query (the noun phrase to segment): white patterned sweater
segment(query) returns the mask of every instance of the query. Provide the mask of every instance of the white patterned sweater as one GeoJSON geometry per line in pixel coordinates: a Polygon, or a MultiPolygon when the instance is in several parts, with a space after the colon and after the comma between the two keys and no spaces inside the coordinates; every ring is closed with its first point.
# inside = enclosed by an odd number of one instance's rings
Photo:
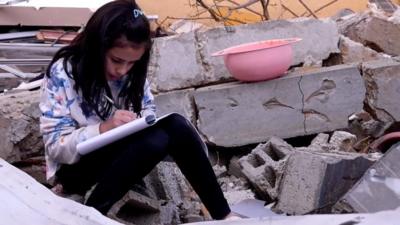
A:
{"type": "MultiPolygon", "coordinates": [[[[95,136],[99,135],[99,126],[102,121],[93,110],[90,109],[82,100],[82,96],[74,90],[74,80],[68,76],[64,69],[62,60],[58,60],[52,67],[50,73],[50,78],[45,76],[41,90],[41,97],[39,106],[42,113],[40,120],[40,131],[43,137],[45,147],[46,169],[46,177],[50,183],[54,183],[54,175],[61,164],[72,164],[76,162],[80,159],[80,155],[76,149],[77,144],[95,136]]],[[[154,97],[151,93],[148,81],[146,81],[142,103],[142,110],[141,115],[146,116],[151,114],[155,115],[154,97]]],[[[126,76],[119,81],[108,81],[114,100],[118,101],[118,94],[125,80],[126,76]]],[[[70,64],[68,70],[71,71],[70,64]]]]}

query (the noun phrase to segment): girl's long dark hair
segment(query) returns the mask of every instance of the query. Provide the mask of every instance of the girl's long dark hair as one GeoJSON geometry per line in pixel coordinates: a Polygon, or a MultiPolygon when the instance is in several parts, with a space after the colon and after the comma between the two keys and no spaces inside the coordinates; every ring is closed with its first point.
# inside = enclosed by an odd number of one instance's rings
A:
{"type": "Polygon", "coordinates": [[[117,39],[125,37],[129,42],[139,45],[145,44],[146,50],[143,56],[137,61],[127,74],[128,78],[124,84],[119,95],[123,100],[124,108],[128,109],[132,107],[135,113],[140,113],[142,107],[141,103],[143,97],[148,65],[150,56],[151,41],[150,34],[150,25],[145,15],[133,11],[140,10],[134,0],[117,0],[106,4],[99,8],[92,16],[89,20],[84,30],[73,40],[71,44],[60,49],[53,58],[47,69],[46,76],[50,77],[51,68],[57,60],[62,59],[65,70],[69,77],[73,78],[75,82],[74,88],[77,93],[81,92],[84,101],[98,116],[104,120],[111,114],[112,105],[108,101],[104,101],[103,94],[112,95],[106,79],[105,72],[105,64],[106,52],[115,45],[117,39]],[[68,71],[68,63],[72,66],[72,71],[68,71]]]}

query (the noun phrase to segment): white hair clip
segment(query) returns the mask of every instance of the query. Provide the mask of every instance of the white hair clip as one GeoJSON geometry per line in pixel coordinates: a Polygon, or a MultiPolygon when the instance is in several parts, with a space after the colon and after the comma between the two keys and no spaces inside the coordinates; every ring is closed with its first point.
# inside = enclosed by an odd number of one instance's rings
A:
{"type": "Polygon", "coordinates": [[[136,18],[142,15],[144,15],[144,14],[141,10],[137,9],[134,9],[133,12],[134,18],[136,18]]]}

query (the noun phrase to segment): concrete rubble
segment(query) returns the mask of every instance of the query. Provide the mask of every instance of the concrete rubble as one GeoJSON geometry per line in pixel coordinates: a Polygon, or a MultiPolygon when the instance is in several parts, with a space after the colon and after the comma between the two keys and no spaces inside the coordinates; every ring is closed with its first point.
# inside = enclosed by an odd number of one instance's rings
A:
{"type": "MultiPolygon", "coordinates": [[[[226,222],[207,222],[203,224],[262,224],[268,221],[272,224],[290,224],[296,221],[301,224],[331,221],[344,224],[351,223],[371,224],[375,221],[396,218],[400,205],[396,191],[390,188],[380,189],[387,180],[381,176],[388,176],[397,185],[399,167],[388,169],[387,165],[394,165],[399,146],[385,153],[375,153],[368,148],[370,143],[390,130],[400,119],[397,97],[399,88],[400,52],[396,37],[400,37],[396,13],[389,17],[370,11],[321,20],[304,18],[289,20],[279,20],[232,27],[203,28],[170,36],[155,39],[149,72],[159,116],[173,111],[182,114],[197,127],[202,138],[209,146],[211,160],[219,182],[230,206],[250,199],[264,202],[268,209],[283,215],[295,215],[348,212],[369,213],[381,210],[395,210],[370,214],[285,216],[226,222]],[[212,58],[211,53],[233,45],[267,39],[297,37],[304,39],[294,45],[294,59],[290,69],[286,75],[273,80],[249,83],[235,81],[226,69],[221,58],[212,58]],[[378,202],[382,199],[390,199],[390,207],[375,209],[371,201],[378,202]],[[384,194],[370,194],[364,198],[366,185],[384,194]]],[[[112,207],[107,216],[124,224],[170,224],[193,223],[210,220],[210,215],[174,163],[167,159],[144,178],[145,189],[133,189],[112,207]]],[[[23,169],[44,184],[43,145],[38,129],[40,112],[38,111],[39,91],[14,91],[0,93],[0,158],[23,169]]],[[[0,45],[0,57],[14,59],[23,58],[25,53],[16,49],[26,49],[26,58],[47,59],[62,45],[50,47],[24,47],[13,45],[0,45]]],[[[0,92],[14,87],[21,78],[0,78],[0,92]]],[[[43,70],[43,65],[32,65],[28,67],[17,67],[22,71],[36,73],[43,70]]],[[[54,194],[47,190],[39,193],[41,198],[35,197],[35,202],[54,194]]],[[[93,209],[86,218],[102,218],[93,209]]],[[[70,209],[77,210],[85,207],[74,202],[70,209]]],[[[31,198],[28,187],[23,198],[31,198]]],[[[0,160],[0,171],[7,166],[0,160]]],[[[74,224],[92,224],[91,220],[74,224]]],[[[16,194],[21,188],[6,193],[16,194]]],[[[9,212],[3,207],[0,213],[9,212]]]]}
{"type": "Polygon", "coordinates": [[[337,212],[358,213],[369,213],[396,209],[400,204],[400,168],[398,164],[398,161],[400,157],[400,144],[395,144],[378,162],[371,166],[361,179],[352,187],[350,191],[341,198],[336,204],[333,210],[337,212]]]}
{"type": "Polygon", "coordinates": [[[93,208],[85,206],[76,202],[58,196],[53,193],[47,188],[39,183],[27,174],[21,171],[8,163],[4,160],[0,158],[0,174],[1,178],[0,187],[0,200],[2,203],[0,206],[0,211],[1,223],[10,225],[31,224],[66,224],[67,221],[70,224],[107,224],[111,225],[116,224],[121,224],[104,216],[93,208]]]}

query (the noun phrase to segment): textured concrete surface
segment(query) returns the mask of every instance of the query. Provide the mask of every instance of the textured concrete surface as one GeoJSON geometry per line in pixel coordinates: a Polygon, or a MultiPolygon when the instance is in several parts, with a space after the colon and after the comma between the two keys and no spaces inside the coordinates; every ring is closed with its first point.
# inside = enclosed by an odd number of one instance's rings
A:
{"type": "Polygon", "coordinates": [[[344,212],[369,213],[387,210],[391,210],[400,207],[400,167],[399,163],[400,157],[400,145],[398,143],[389,150],[386,153],[379,161],[375,163],[353,187],[350,191],[345,194],[335,206],[334,209],[337,212],[344,212]]]}
{"type": "Polygon", "coordinates": [[[198,128],[208,141],[219,146],[231,147],[266,141],[271,136],[277,136],[283,138],[294,137],[346,128],[348,124],[348,116],[363,109],[365,93],[364,82],[356,66],[348,65],[341,65],[332,67],[319,69],[310,72],[290,74],[281,78],[268,81],[252,83],[233,83],[199,89],[194,93],[195,102],[198,110],[198,128]]]}
{"type": "Polygon", "coordinates": [[[358,181],[373,162],[363,155],[354,153],[343,153],[339,152],[333,153],[313,152],[297,151],[289,157],[286,170],[280,188],[278,201],[275,207],[276,211],[286,213],[292,215],[296,215],[317,212],[330,212],[332,205],[338,201],[342,195],[346,193],[351,188],[354,183],[358,181]]]}

